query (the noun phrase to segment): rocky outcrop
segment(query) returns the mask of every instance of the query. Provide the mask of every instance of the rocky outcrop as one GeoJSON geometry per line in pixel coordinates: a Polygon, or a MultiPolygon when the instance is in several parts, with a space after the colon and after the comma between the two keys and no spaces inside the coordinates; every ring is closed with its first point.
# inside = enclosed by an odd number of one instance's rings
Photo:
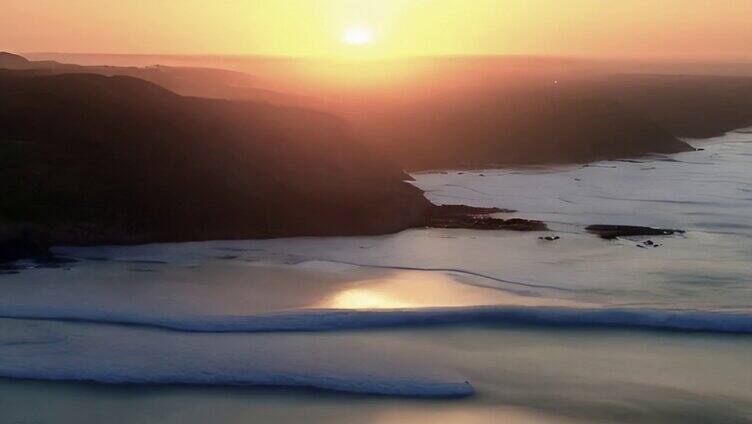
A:
{"type": "Polygon", "coordinates": [[[495,213],[509,213],[514,212],[513,210],[491,207],[487,208],[481,207],[474,207],[463,205],[444,205],[432,207],[429,213],[426,226],[434,228],[489,230],[534,231],[544,231],[548,229],[547,225],[540,221],[516,218],[504,219],[490,216],[495,213]]]}
{"type": "Polygon", "coordinates": [[[4,225],[0,227],[0,263],[14,261],[27,258],[36,259],[47,259],[51,257],[50,248],[50,240],[44,232],[36,228],[22,225],[4,225]]]}
{"type": "Polygon", "coordinates": [[[522,231],[545,231],[549,229],[546,224],[540,221],[516,218],[506,219],[495,218],[483,216],[466,215],[456,216],[457,215],[441,218],[434,218],[429,221],[428,226],[434,228],[470,229],[477,230],[499,230],[522,231]]]}
{"type": "Polygon", "coordinates": [[[666,236],[685,233],[681,230],[669,229],[661,229],[648,227],[616,225],[591,225],[586,228],[586,231],[599,236],[604,239],[611,240],[621,237],[652,236],[666,236]]]}

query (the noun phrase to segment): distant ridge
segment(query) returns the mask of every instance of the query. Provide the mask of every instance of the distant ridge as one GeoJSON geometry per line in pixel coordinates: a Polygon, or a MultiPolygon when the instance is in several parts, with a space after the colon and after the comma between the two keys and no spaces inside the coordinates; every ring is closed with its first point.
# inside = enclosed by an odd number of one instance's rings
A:
{"type": "Polygon", "coordinates": [[[30,63],[30,61],[23,57],[18,55],[7,52],[0,52],[0,68],[11,69],[27,69],[30,63]]]}
{"type": "MultiPolygon", "coordinates": [[[[29,61],[18,55],[6,54],[8,67],[33,70],[36,74],[93,73],[104,75],[125,75],[147,80],[183,95],[253,101],[326,110],[347,120],[353,136],[390,156],[406,169],[444,168],[497,166],[506,164],[583,163],[604,159],[631,157],[654,153],[673,153],[693,149],[677,137],[697,138],[717,136],[731,130],[752,125],[752,77],[613,74],[618,69],[637,69],[625,63],[620,68],[595,61],[542,57],[447,57],[406,59],[404,63],[422,62],[432,70],[414,87],[406,86],[392,97],[355,92],[347,96],[317,99],[265,88],[271,64],[282,62],[285,68],[305,60],[256,57],[249,61],[268,74],[262,77],[220,69],[163,66],[82,66],[49,61],[29,61]],[[456,89],[442,88],[442,72],[449,72],[456,89]],[[420,93],[420,85],[436,88],[420,93]]],[[[646,66],[647,72],[675,69],[646,66]]]]}
{"type": "Polygon", "coordinates": [[[177,67],[160,65],[143,67],[129,66],[87,66],[65,63],[49,60],[31,61],[22,56],[7,52],[0,52],[0,69],[32,71],[37,75],[50,75],[68,73],[85,73],[109,76],[129,76],[145,80],[157,84],[182,95],[215,98],[253,100],[288,105],[304,105],[304,100],[296,96],[274,91],[258,86],[258,79],[246,73],[222,69],[199,67],[177,67]]]}

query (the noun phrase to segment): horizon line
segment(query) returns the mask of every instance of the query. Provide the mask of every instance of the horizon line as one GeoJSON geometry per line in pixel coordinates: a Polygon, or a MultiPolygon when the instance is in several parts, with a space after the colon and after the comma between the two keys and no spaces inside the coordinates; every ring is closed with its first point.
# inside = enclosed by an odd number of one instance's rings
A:
{"type": "MultiPolygon", "coordinates": [[[[680,54],[668,56],[644,56],[640,55],[624,56],[602,56],[578,54],[511,53],[490,53],[486,54],[476,53],[465,54],[461,53],[430,54],[420,55],[381,56],[369,58],[345,59],[336,56],[324,55],[261,54],[257,53],[132,53],[61,51],[26,51],[13,53],[20,55],[78,55],[82,56],[165,57],[185,58],[196,57],[219,58],[253,58],[279,60],[309,60],[350,61],[354,60],[363,61],[384,61],[418,59],[499,59],[504,58],[564,60],[607,62],[631,61],[636,62],[667,62],[700,63],[752,64],[752,57],[701,57],[685,56],[680,54]]],[[[12,50],[0,50],[12,54],[12,50]]]]}

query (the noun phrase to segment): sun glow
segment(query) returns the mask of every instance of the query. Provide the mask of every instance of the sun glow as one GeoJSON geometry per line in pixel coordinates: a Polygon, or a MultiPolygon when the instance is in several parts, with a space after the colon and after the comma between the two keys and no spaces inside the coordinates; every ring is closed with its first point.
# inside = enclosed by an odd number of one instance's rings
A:
{"type": "Polygon", "coordinates": [[[368,28],[360,26],[356,27],[351,27],[344,30],[341,37],[342,42],[346,44],[353,45],[362,45],[370,43],[373,39],[373,32],[368,28]]]}
{"type": "Polygon", "coordinates": [[[749,58],[749,44],[752,34],[749,18],[752,14],[752,2],[748,0],[722,0],[708,8],[708,1],[668,0],[660,2],[642,0],[605,2],[601,0],[542,0],[530,1],[508,0],[217,0],[146,1],[142,0],[38,0],[0,0],[0,49],[19,52],[44,51],[135,53],[209,54],[294,56],[342,59],[367,49],[369,58],[385,58],[443,55],[484,55],[507,54],[599,57],[615,55],[657,57],[679,53],[693,57],[727,57],[749,58]]]}

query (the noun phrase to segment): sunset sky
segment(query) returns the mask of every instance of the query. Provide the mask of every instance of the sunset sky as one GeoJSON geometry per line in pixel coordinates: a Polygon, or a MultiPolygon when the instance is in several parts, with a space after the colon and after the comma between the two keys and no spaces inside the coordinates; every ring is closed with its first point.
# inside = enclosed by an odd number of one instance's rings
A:
{"type": "Polygon", "coordinates": [[[120,0],[2,0],[0,19],[0,49],[21,52],[155,53],[162,54],[245,54],[329,57],[367,56],[372,57],[393,57],[419,55],[488,54],[528,54],[627,57],[674,57],[752,59],[752,0],[622,0],[549,0],[527,1],[485,0],[120,0]]]}

